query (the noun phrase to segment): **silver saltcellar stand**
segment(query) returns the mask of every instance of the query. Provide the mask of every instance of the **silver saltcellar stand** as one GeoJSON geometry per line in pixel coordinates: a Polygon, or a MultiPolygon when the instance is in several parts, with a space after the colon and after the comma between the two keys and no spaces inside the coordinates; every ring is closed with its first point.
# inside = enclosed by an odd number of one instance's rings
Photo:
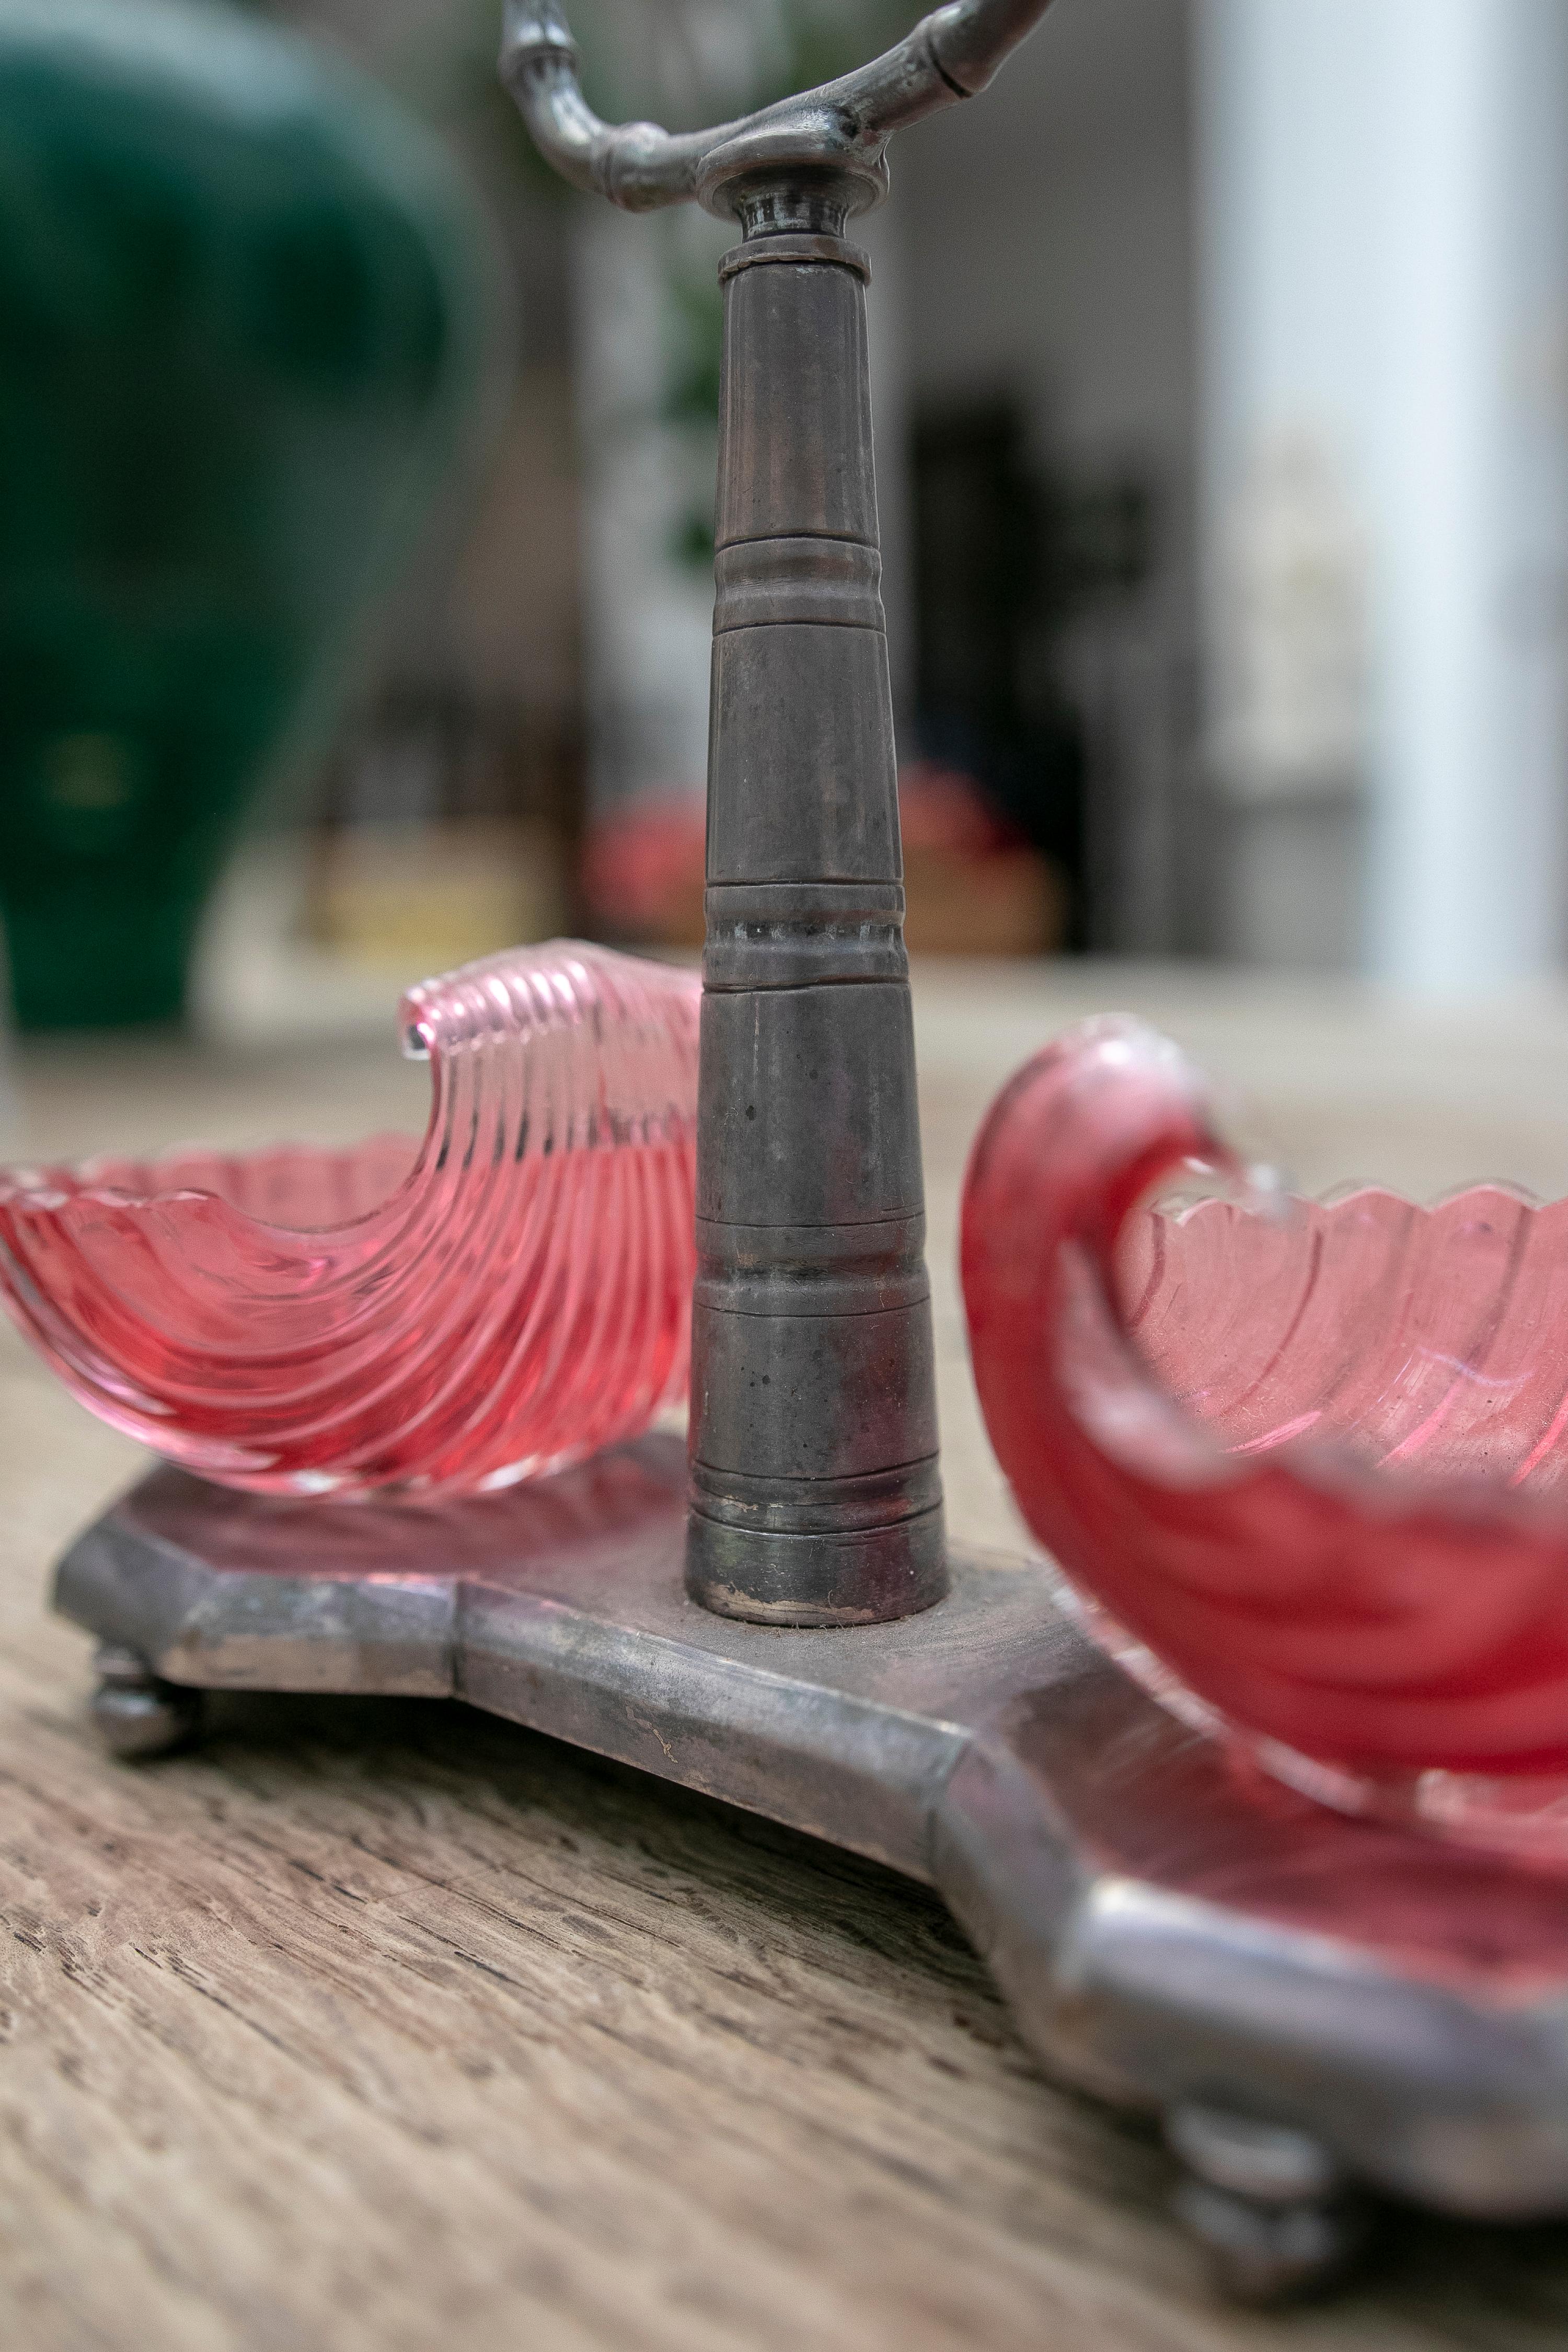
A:
{"type": "Polygon", "coordinates": [[[603,124],[584,102],[572,37],[554,0],[509,0],[501,69],[542,151],[575,184],[633,211],[694,199],[738,226],[725,260],[690,1453],[653,1438],[532,1487],[430,1509],[247,1496],[159,1468],[74,1543],[57,1571],[56,1604],[100,1641],[97,1720],[111,1749],[145,1758],[192,1736],[203,1690],[237,1687],[455,1697],[871,1855],[937,1887],[987,1959],[1026,2034],[1057,2074],[1161,2118],[1179,2169],[1178,2210],[1231,2293],[1263,2301],[1325,2282],[1356,2246],[1373,2192],[1495,2221],[1568,2213],[1568,1914],[1550,1880],[1278,1793],[1260,1806],[1215,1741],[1184,1728],[1085,1636],[1047,1563],[976,1561],[943,1538],[886,633],[882,614],[866,348],[867,266],[848,230],[885,194],[890,135],[982,90],[1047,0],[953,0],[878,61],[826,87],[704,133],[603,124]]]}

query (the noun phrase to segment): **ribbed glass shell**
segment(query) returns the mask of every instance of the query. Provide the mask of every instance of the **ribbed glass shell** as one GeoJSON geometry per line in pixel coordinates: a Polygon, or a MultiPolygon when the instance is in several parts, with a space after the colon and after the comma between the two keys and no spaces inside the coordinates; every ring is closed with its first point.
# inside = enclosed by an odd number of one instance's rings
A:
{"type": "Polygon", "coordinates": [[[203,1475],[251,1490],[349,1496],[388,1486],[427,1496],[502,1488],[637,1434],[686,1391],[689,1339],[699,982],[696,973],[559,940],[492,957],[412,990],[400,1012],[406,1051],[431,1059],[434,1102],[426,1138],[379,1137],[346,1152],[291,1144],[245,1156],[185,1150],[150,1163],[119,1160],[0,1175],[0,1289],[13,1316],[80,1400],[103,1419],[203,1475]]]}
{"type": "Polygon", "coordinates": [[[1251,1736],[1265,1761],[1331,1800],[1568,1851],[1568,1202],[1541,1207],[1505,1187],[1478,1187],[1426,1210],[1376,1189],[1315,1204],[1281,1196],[1209,1200],[1176,1216],[1147,1206],[1152,1190],[1197,1164],[1238,1172],[1213,1129],[1202,1080],[1166,1043],[1131,1022],[1099,1022],[1063,1037],[1019,1073],[991,1111],[969,1165],[963,1213],[963,1276],[975,1375],[990,1434],[1027,1522],[1106,1618],[1113,1644],[1176,1703],[1187,1693],[1251,1736]]]}

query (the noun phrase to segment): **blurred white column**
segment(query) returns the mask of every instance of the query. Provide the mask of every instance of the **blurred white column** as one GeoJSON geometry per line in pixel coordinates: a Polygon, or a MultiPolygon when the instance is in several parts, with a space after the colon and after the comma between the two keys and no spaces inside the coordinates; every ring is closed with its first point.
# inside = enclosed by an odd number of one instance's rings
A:
{"type": "Polygon", "coordinates": [[[677,430],[663,414],[669,370],[671,277],[679,269],[704,282],[722,235],[698,215],[627,215],[597,200],[578,205],[574,222],[574,316],[584,492],[584,654],[590,719],[590,791],[596,814],[640,794],[701,802],[705,775],[713,581],[706,560],[682,560],[679,539],[686,518],[711,499],[712,439],[677,430]]]}
{"type": "Polygon", "coordinates": [[[1229,881],[1231,944],[1285,961],[1360,960],[1400,986],[1457,993],[1541,972],[1561,957],[1564,895],[1563,803],[1568,775],[1568,10],[1562,0],[1201,0],[1199,45],[1205,432],[1206,579],[1213,677],[1211,751],[1229,881]]]}

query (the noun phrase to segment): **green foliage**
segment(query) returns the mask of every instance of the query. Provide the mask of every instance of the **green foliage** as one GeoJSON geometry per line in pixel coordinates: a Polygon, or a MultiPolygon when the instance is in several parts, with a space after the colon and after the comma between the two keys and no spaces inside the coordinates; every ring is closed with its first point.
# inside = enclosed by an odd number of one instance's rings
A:
{"type": "Polygon", "coordinates": [[[759,106],[837,78],[898,41],[926,11],[921,7],[910,7],[905,0],[782,0],[783,58],[771,87],[761,87],[750,103],[759,106]]]}
{"type": "Polygon", "coordinates": [[[666,383],[659,412],[664,421],[678,427],[710,430],[718,423],[722,328],[722,294],[712,273],[676,268],[666,279],[666,383]]]}

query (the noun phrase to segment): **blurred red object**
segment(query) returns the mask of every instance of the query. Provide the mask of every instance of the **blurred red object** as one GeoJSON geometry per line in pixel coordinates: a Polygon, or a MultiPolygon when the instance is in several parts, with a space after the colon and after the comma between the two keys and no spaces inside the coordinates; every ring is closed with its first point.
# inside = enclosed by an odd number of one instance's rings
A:
{"type": "Polygon", "coordinates": [[[963,772],[917,761],[900,771],[900,798],[907,906],[906,936],[911,952],[977,955],[1031,955],[1060,949],[1066,930],[1067,896],[1059,876],[987,800],[974,781],[963,772]]]}
{"type": "Polygon", "coordinates": [[[85,1405],[167,1457],[221,1483],[254,1490],[350,1496],[393,1485],[411,1497],[500,1489],[640,1433],[687,1386],[693,1250],[698,976],[559,940],[487,960],[409,992],[401,1014],[409,1050],[433,1062],[433,1105],[426,1139],[383,1136],[347,1152],[289,1145],[239,1157],[188,1150],[151,1164],[122,1160],[0,1175],[0,1290],[14,1318],[85,1405]]]}
{"type": "MultiPolygon", "coordinates": [[[[1064,925],[1064,896],[1058,878],[1016,831],[992,808],[972,778],[959,771],[920,761],[900,770],[900,791],[910,946],[917,951],[985,954],[1036,954],[1060,945],[1064,925]]],[[[585,856],[584,886],[595,918],[614,936],[698,948],[703,941],[704,816],[701,803],[688,794],[648,794],[603,816],[591,829],[585,856]]]]}
{"type": "Polygon", "coordinates": [[[931,854],[968,860],[1010,856],[1027,846],[1024,836],[992,805],[973,778],[963,771],[918,760],[900,768],[899,782],[900,824],[905,856],[931,854]]]}
{"type": "MultiPolygon", "coordinates": [[[[967,1171],[963,1219],[963,1275],[975,1375],[990,1436],[1027,1522],[1081,1590],[1111,1613],[1113,1645],[1129,1635],[1291,1778],[1293,1756],[1329,1768],[1318,1793],[1377,1808],[1402,1788],[1416,1811],[1486,1814],[1485,1790],[1457,1787],[1447,1776],[1541,1780],[1568,1773],[1568,1205],[1540,1207],[1506,1190],[1479,1187],[1426,1211],[1375,1190],[1320,1205],[1265,1197],[1208,1200],[1179,1215],[1144,1206],[1150,1190],[1186,1168],[1237,1171],[1213,1126],[1204,1084],[1173,1047],[1135,1023],[1108,1019],[1073,1031],[1026,1066],[991,1109],[967,1171]]],[[[1568,1851],[1568,1812],[1557,1786],[1554,1837],[1568,1851]]]]}
{"type": "Polygon", "coordinates": [[[704,938],[705,814],[702,802],[689,794],[648,794],[630,801],[595,820],[589,830],[584,852],[584,882],[586,901],[596,921],[616,936],[700,948],[704,938]]]}

